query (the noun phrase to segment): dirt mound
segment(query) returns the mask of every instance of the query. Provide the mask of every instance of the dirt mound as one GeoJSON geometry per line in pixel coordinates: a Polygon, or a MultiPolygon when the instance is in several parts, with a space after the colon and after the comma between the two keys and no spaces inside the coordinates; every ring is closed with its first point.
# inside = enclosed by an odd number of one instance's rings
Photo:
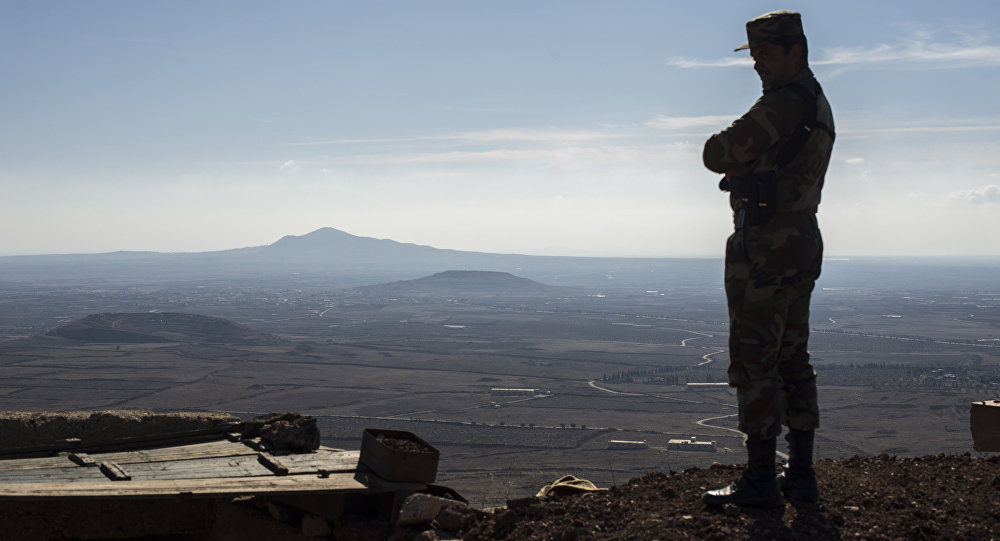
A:
{"type": "Polygon", "coordinates": [[[90,315],[48,332],[47,335],[92,343],[157,343],[164,342],[211,343],[264,345],[278,343],[278,339],[268,334],[253,330],[224,319],[194,314],[178,313],[103,313],[90,315]]]}
{"type": "Polygon", "coordinates": [[[355,290],[369,295],[420,296],[507,297],[530,297],[559,294],[564,289],[550,286],[504,272],[486,271],[462,271],[452,270],[417,279],[355,288],[355,290]]]}
{"type": "Polygon", "coordinates": [[[606,491],[549,498],[527,498],[509,502],[507,506],[459,533],[464,541],[507,540],[640,540],[677,539],[722,540],[763,539],[824,541],[853,538],[868,539],[1000,539],[1000,456],[974,457],[968,454],[902,458],[887,455],[819,461],[816,466],[822,495],[818,504],[787,503],[782,509],[710,508],[699,502],[702,491],[723,486],[739,475],[743,467],[716,465],[708,469],[692,469],[682,472],[652,473],[606,491]]]}
{"type": "Polygon", "coordinates": [[[158,413],[142,410],[103,410],[98,411],[44,412],[30,412],[0,411],[0,457],[9,452],[41,446],[65,445],[67,438],[73,438],[83,445],[133,438],[152,437],[168,437],[175,434],[224,428],[241,423],[240,419],[229,414],[210,412],[178,412],[158,413]]]}

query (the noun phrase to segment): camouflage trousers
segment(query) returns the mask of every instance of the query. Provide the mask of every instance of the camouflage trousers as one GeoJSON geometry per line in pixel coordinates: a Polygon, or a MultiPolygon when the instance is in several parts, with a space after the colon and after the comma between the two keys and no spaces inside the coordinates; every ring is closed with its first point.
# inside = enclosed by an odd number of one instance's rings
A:
{"type": "Polygon", "coordinates": [[[730,321],[728,378],[731,386],[736,388],[739,410],[739,429],[746,434],[766,438],[779,436],[782,423],[797,430],[813,430],[819,426],[815,370],[810,363],[807,348],[811,294],[821,269],[823,245],[815,214],[779,214],[769,224],[744,228],[735,232],[726,242],[725,283],[730,321]]]}

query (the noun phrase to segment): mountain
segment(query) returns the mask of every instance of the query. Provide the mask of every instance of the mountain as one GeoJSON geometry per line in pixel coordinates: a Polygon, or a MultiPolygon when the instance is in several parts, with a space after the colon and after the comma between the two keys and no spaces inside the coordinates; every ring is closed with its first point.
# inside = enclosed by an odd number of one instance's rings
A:
{"type": "Polygon", "coordinates": [[[224,319],[194,314],[180,313],[104,313],[89,315],[48,332],[47,335],[91,343],[160,343],[167,342],[263,345],[279,343],[279,339],[265,333],[253,330],[224,319]]]}
{"type": "Polygon", "coordinates": [[[326,227],[301,236],[287,235],[270,245],[261,248],[260,253],[271,255],[293,255],[297,257],[316,257],[341,261],[359,257],[389,257],[412,256],[434,257],[442,255],[452,255],[461,253],[453,250],[442,250],[428,246],[397,242],[389,239],[379,239],[356,236],[334,228],[326,227]]]}
{"type": "MultiPolygon", "coordinates": [[[[723,281],[723,264],[721,258],[615,258],[536,256],[460,251],[354,235],[332,228],[323,228],[301,236],[286,236],[269,245],[199,253],[116,252],[112,253],[0,257],[0,282],[51,286],[112,285],[119,287],[142,285],[199,284],[340,289],[412,279],[454,269],[505,272],[546,284],[585,287],[598,290],[624,288],[644,290],[720,288],[723,281]]],[[[825,262],[820,283],[822,288],[857,288],[881,291],[988,289],[994,282],[1000,258],[863,257],[830,259],[825,262]]]]}
{"type": "Polygon", "coordinates": [[[670,287],[717,286],[722,281],[721,260],[715,259],[596,258],[518,255],[460,251],[354,235],[332,228],[323,228],[301,236],[286,236],[269,245],[199,253],[118,252],[99,254],[80,254],[0,257],[0,281],[63,286],[113,284],[118,287],[143,284],[221,283],[248,286],[346,288],[412,279],[454,269],[504,272],[549,284],[603,288],[627,287],[652,289],[670,287]]]}
{"type": "Polygon", "coordinates": [[[354,290],[369,295],[401,297],[427,296],[442,297],[534,297],[561,294],[566,288],[550,286],[505,272],[487,271],[465,271],[451,270],[413,280],[398,281],[391,283],[359,287],[354,290]]]}

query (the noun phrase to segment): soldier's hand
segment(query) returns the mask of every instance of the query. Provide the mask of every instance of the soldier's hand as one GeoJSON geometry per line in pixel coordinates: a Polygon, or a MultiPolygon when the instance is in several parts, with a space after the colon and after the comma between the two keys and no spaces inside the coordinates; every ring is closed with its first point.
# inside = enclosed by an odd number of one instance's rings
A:
{"type": "Polygon", "coordinates": [[[741,167],[735,168],[725,172],[725,178],[735,177],[739,178],[747,176],[751,172],[753,168],[753,164],[748,164],[741,167]]]}

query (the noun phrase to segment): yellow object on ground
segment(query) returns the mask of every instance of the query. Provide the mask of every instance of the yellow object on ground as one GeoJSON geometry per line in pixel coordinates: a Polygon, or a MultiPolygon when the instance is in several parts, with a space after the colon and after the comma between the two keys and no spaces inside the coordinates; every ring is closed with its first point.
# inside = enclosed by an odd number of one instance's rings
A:
{"type": "Polygon", "coordinates": [[[572,475],[566,475],[550,485],[544,486],[536,495],[537,498],[543,498],[551,494],[556,494],[560,495],[578,492],[583,492],[606,491],[606,488],[598,488],[590,481],[583,479],[579,479],[572,475]]]}

